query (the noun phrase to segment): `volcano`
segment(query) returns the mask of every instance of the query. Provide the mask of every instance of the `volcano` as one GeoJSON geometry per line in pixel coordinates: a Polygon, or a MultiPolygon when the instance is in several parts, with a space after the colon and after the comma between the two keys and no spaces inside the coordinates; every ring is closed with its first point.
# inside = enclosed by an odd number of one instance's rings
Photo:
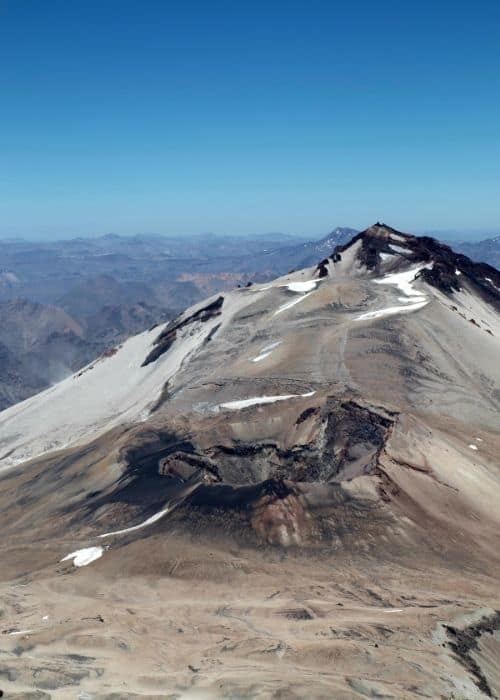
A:
{"type": "Polygon", "coordinates": [[[500,698],[500,417],[500,272],[487,264],[474,262],[431,238],[405,234],[378,222],[315,264],[267,283],[236,289],[193,306],[174,320],[136,336],[53,387],[0,413],[1,632],[0,687],[17,697],[139,698],[500,698]]]}

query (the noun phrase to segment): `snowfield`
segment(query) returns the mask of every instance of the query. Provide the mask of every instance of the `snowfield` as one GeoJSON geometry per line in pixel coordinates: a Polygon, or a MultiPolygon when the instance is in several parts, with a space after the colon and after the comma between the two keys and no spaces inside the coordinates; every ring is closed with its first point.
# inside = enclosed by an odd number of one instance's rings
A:
{"type": "Polygon", "coordinates": [[[155,361],[142,368],[142,364],[165,325],[129,338],[112,356],[99,358],[81,370],[46,390],[0,413],[0,471],[25,461],[99,435],[118,425],[146,419],[150,408],[161,393],[165,384],[200,347],[214,326],[222,320],[220,316],[208,321],[187,326],[179,333],[177,339],[169,350],[155,361]]]}

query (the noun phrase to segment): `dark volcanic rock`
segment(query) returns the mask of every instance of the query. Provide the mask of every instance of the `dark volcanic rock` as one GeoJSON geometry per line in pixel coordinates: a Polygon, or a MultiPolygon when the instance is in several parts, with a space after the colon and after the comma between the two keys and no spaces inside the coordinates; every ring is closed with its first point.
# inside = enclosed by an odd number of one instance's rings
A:
{"type": "Polygon", "coordinates": [[[446,625],[445,627],[450,640],[449,645],[453,650],[457,659],[472,675],[477,686],[483,693],[489,697],[495,697],[489,684],[479,664],[473,657],[471,653],[478,650],[478,641],[481,636],[486,633],[492,634],[496,631],[500,629],[500,611],[496,611],[495,614],[489,617],[485,617],[479,622],[462,629],[458,629],[452,626],[446,625]]]}
{"type": "Polygon", "coordinates": [[[397,414],[371,409],[352,400],[342,400],[331,397],[322,408],[305,409],[296,419],[298,425],[309,418],[316,423],[316,435],[309,444],[298,444],[287,450],[272,442],[238,443],[230,446],[218,444],[202,447],[193,436],[184,436],[166,431],[147,430],[138,434],[121,455],[125,470],[113,493],[103,496],[99,495],[88,504],[89,513],[106,503],[122,503],[145,509],[142,513],[146,518],[167,502],[185,502],[186,507],[176,516],[178,522],[190,517],[189,511],[195,508],[200,528],[204,518],[210,521],[224,513],[251,523],[258,537],[272,543],[279,540],[277,533],[279,522],[290,518],[300,524],[301,537],[307,538],[310,525],[303,494],[309,489],[319,487],[319,501],[331,503],[342,499],[340,480],[377,471],[378,457],[392,429],[397,414]]]}
{"type": "Polygon", "coordinates": [[[204,322],[219,315],[223,304],[224,296],[219,296],[218,298],[206,306],[186,318],[170,322],[155,341],[155,347],[148,355],[142,364],[143,367],[155,361],[168,350],[176,339],[178,331],[186,326],[195,322],[204,322]]]}
{"type": "Polygon", "coordinates": [[[329,259],[327,258],[318,263],[318,264],[316,269],[318,273],[318,276],[321,278],[328,276],[328,269],[329,259]]]}
{"type": "Polygon", "coordinates": [[[446,294],[450,294],[461,289],[466,280],[473,285],[483,298],[500,310],[500,272],[495,268],[485,263],[474,262],[464,255],[455,252],[448,246],[428,236],[415,236],[398,231],[384,224],[378,223],[355,236],[349,243],[334,248],[333,259],[357,241],[362,241],[357,260],[369,270],[377,271],[381,261],[380,253],[395,253],[390,247],[390,243],[397,243],[398,248],[406,249],[406,253],[398,251],[402,256],[415,263],[433,263],[431,267],[422,270],[419,275],[429,284],[446,294]]]}

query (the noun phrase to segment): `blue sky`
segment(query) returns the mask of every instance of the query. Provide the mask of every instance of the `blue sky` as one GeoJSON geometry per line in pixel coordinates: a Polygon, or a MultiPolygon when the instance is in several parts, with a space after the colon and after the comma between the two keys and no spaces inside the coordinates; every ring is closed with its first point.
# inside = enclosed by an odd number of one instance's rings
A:
{"type": "Polygon", "coordinates": [[[383,2],[294,2],[157,2],[150,0],[0,0],[0,236],[42,237],[148,232],[189,234],[207,231],[248,234],[269,231],[320,235],[337,225],[363,227],[380,219],[404,230],[455,229],[500,229],[500,2],[383,2]]]}

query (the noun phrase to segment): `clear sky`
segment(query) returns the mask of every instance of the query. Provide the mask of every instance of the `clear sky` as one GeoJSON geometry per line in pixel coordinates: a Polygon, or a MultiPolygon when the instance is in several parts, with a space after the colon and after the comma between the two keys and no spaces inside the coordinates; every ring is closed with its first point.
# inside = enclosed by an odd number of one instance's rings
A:
{"type": "Polygon", "coordinates": [[[44,237],[146,232],[171,233],[255,233],[271,231],[320,235],[337,225],[364,227],[379,219],[405,230],[500,228],[500,3],[496,0],[373,1],[222,1],[182,2],[139,0],[0,0],[0,236],[44,237]]]}

